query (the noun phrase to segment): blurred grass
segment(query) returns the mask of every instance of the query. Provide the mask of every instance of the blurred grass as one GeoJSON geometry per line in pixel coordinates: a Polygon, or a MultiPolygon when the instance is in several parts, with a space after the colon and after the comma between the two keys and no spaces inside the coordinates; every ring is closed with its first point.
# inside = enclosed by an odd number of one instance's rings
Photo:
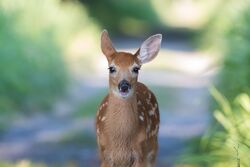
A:
{"type": "Polygon", "coordinates": [[[200,146],[194,154],[189,155],[185,157],[180,158],[180,162],[195,164],[199,166],[219,167],[220,166],[234,167],[239,166],[244,167],[248,167],[250,163],[249,154],[250,156],[250,137],[249,133],[250,126],[249,122],[250,118],[250,99],[249,95],[243,93],[239,95],[235,98],[233,103],[231,103],[215,89],[212,89],[211,93],[216,100],[219,104],[220,108],[214,111],[214,116],[217,122],[221,127],[214,129],[202,137],[201,140],[194,140],[196,145],[199,144],[200,146]]]}
{"type": "Polygon", "coordinates": [[[25,160],[20,161],[15,163],[5,162],[0,162],[0,167],[47,167],[46,165],[37,163],[33,163],[29,161],[25,160]]]}
{"type": "Polygon", "coordinates": [[[211,93],[214,97],[210,102],[214,117],[215,118],[211,122],[210,128],[207,133],[203,137],[195,139],[189,143],[191,149],[185,153],[189,156],[180,160],[197,166],[205,166],[218,167],[223,166],[234,167],[239,166],[239,157],[241,167],[247,167],[250,163],[249,159],[250,153],[250,139],[248,133],[250,129],[249,124],[250,117],[249,113],[250,79],[250,57],[249,38],[250,31],[248,27],[250,26],[250,9],[249,0],[242,0],[238,1],[228,0],[230,1],[221,0],[218,7],[219,10],[213,14],[212,18],[203,32],[203,36],[199,41],[202,47],[216,53],[215,55],[220,56],[221,69],[216,77],[215,84],[219,91],[212,89],[211,93]],[[239,154],[237,158],[237,153],[239,154]]]}
{"type": "Polygon", "coordinates": [[[80,166],[78,165],[77,164],[73,162],[69,162],[63,165],[47,165],[43,163],[38,163],[32,162],[28,160],[21,160],[17,162],[0,162],[0,167],[76,167],[80,166]]]}

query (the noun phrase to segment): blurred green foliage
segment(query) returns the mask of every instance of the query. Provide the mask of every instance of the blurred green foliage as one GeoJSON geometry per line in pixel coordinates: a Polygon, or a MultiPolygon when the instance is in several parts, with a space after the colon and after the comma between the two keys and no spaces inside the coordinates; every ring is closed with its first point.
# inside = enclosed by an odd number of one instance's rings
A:
{"type": "Polygon", "coordinates": [[[42,164],[35,163],[37,164],[35,164],[25,160],[15,163],[1,162],[0,165],[2,167],[46,167],[46,165],[42,164]]]}
{"type": "Polygon", "coordinates": [[[95,149],[96,147],[96,140],[95,135],[93,131],[89,132],[84,131],[80,130],[82,131],[77,130],[79,131],[73,131],[67,134],[59,139],[59,143],[63,145],[78,145],[80,147],[91,147],[95,149]]]}
{"type": "Polygon", "coordinates": [[[223,55],[222,62],[222,68],[217,78],[217,86],[220,91],[224,95],[232,102],[235,97],[240,93],[244,93],[250,94],[250,39],[250,29],[248,28],[250,25],[250,9],[249,0],[231,1],[227,1],[227,4],[224,0],[220,0],[225,3],[221,3],[221,8],[216,17],[211,23],[205,34],[205,45],[210,44],[215,50],[223,55]]]}
{"type": "Polygon", "coordinates": [[[176,105],[177,101],[178,102],[180,94],[180,89],[178,88],[167,88],[163,86],[151,86],[153,87],[149,87],[156,96],[158,101],[159,105],[161,111],[165,111],[167,107],[168,110],[169,108],[169,111],[173,111],[172,110],[176,105]],[[166,100],[167,99],[169,100],[166,100]]]}
{"type": "Polygon", "coordinates": [[[211,92],[214,98],[211,103],[214,117],[209,130],[202,138],[194,139],[190,145],[192,151],[188,151],[188,158],[184,158],[181,160],[192,164],[193,165],[205,167],[235,167],[241,165],[241,167],[248,167],[250,163],[249,155],[250,157],[250,136],[249,134],[250,126],[249,122],[250,118],[250,50],[250,44],[249,40],[250,36],[250,10],[249,0],[242,0],[238,1],[228,0],[230,1],[221,0],[221,2],[204,32],[202,45],[206,48],[212,49],[216,55],[223,55],[220,58],[222,65],[218,75],[216,77],[215,84],[219,91],[219,92],[213,88],[211,92]]]}
{"type": "MultiPolygon", "coordinates": [[[[88,17],[82,6],[76,3],[63,3],[58,0],[29,0],[25,1],[19,0],[12,1],[2,0],[0,2],[0,111],[37,111],[46,109],[51,106],[56,99],[65,92],[69,76],[68,65],[65,61],[67,54],[72,54],[68,51],[74,38],[77,34],[83,36],[85,33],[85,38],[89,38],[97,29],[94,23],[89,21],[88,17]]],[[[89,50],[80,54],[89,54],[89,50]]],[[[96,39],[95,34],[91,38],[96,39]]],[[[92,43],[86,40],[90,44],[92,43]]]]}
{"type": "Polygon", "coordinates": [[[91,17],[95,18],[100,25],[104,28],[107,29],[113,33],[123,33],[127,35],[139,36],[144,34],[158,27],[162,27],[160,21],[151,4],[150,0],[128,0],[124,1],[110,0],[102,1],[104,0],[78,0],[86,6],[91,17]]]}
{"type": "Polygon", "coordinates": [[[69,162],[65,164],[61,165],[49,165],[42,163],[38,163],[32,162],[28,160],[20,160],[20,161],[13,163],[15,162],[0,162],[0,167],[78,167],[79,165],[74,162],[69,162]]]}
{"type": "Polygon", "coordinates": [[[51,38],[49,32],[45,32],[35,39],[19,33],[14,30],[15,24],[17,20],[18,12],[14,15],[8,15],[4,10],[0,10],[0,69],[1,73],[0,78],[0,110],[17,110],[22,109],[24,110],[37,109],[41,107],[49,106],[56,96],[62,93],[66,83],[66,73],[65,64],[58,48],[51,38]]]}
{"type": "Polygon", "coordinates": [[[74,114],[75,117],[92,117],[96,114],[98,107],[105,96],[108,94],[107,89],[98,89],[96,88],[98,92],[97,94],[93,95],[90,97],[84,102],[80,104],[77,108],[76,112],[74,114]]]}
{"type": "Polygon", "coordinates": [[[216,120],[219,124],[221,128],[214,130],[203,136],[200,143],[200,147],[196,154],[187,157],[182,159],[182,161],[190,163],[197,164],[204,167],[208,166],[211,167],[218,167],[222,166],[233,167],[239,166],[244,167],[248,167],[250,163],[249,154],[250,156],[250,134],[248,133],[250,129],[250,96],[244,93],[237,96],[232,104],[223,96],[215,89],[213,88],[211,92],[213,96],[219,104],[220,109],[214,111],[214,116],[216,120]]]}

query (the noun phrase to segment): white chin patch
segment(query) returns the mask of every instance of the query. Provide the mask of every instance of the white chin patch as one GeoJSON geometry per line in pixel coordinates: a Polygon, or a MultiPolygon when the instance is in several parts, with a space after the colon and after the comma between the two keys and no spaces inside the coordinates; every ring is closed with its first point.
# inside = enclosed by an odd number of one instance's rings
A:
{"type": "Polygon", "coordinates": [[[115,95],[122,98],[127,98],[131,96],[132,95],[132,91],[134,90],[130,89],[126,92],[122,92],[118,90],[113,90],[114,95],[115,95]]]}
{"type": "Polygon", "coordinates": [[[120,96],[124,98],[128,97],[130,93],[130,90],[126,92],[119,92],[120,96]]]}

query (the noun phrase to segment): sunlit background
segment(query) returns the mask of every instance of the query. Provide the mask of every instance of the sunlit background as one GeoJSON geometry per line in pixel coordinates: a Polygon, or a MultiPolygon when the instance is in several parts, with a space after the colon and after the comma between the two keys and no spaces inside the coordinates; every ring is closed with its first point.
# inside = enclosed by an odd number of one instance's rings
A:
{"type": "Polygon", "coordinates": [[[250,35],[250,0],[105,0],[0,0],[0,167],[99,167],[99,162],[94,127],[94,118],[97,107],[108,90],[108,75],[106,58],[102,54],[100,50],[100,33],[104,28],[108,30],[115,47],[121,51],[135,52],[146,38],[156,33],[163,33],[162,49],[156,59],[148,64],[144,65],[140,73],[139,80],[147,85],[154,92],[158,99],[161,113],[161,121],[159,137],[160,148],[158,154],[157,167],[249,167],[250,163],[250,35]]]}

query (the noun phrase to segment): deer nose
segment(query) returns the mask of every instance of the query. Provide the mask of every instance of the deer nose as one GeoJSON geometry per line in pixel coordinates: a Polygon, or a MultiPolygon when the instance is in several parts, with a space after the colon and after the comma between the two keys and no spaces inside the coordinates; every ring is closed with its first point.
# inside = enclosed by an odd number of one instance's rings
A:
{"type": "Polygon", "coordinates": [[[119,91],[124,93],[128,92],[128,91],[131,87],[130,83],[126,80],[122,80],[119,84],[118,87],[119,91]]]}

